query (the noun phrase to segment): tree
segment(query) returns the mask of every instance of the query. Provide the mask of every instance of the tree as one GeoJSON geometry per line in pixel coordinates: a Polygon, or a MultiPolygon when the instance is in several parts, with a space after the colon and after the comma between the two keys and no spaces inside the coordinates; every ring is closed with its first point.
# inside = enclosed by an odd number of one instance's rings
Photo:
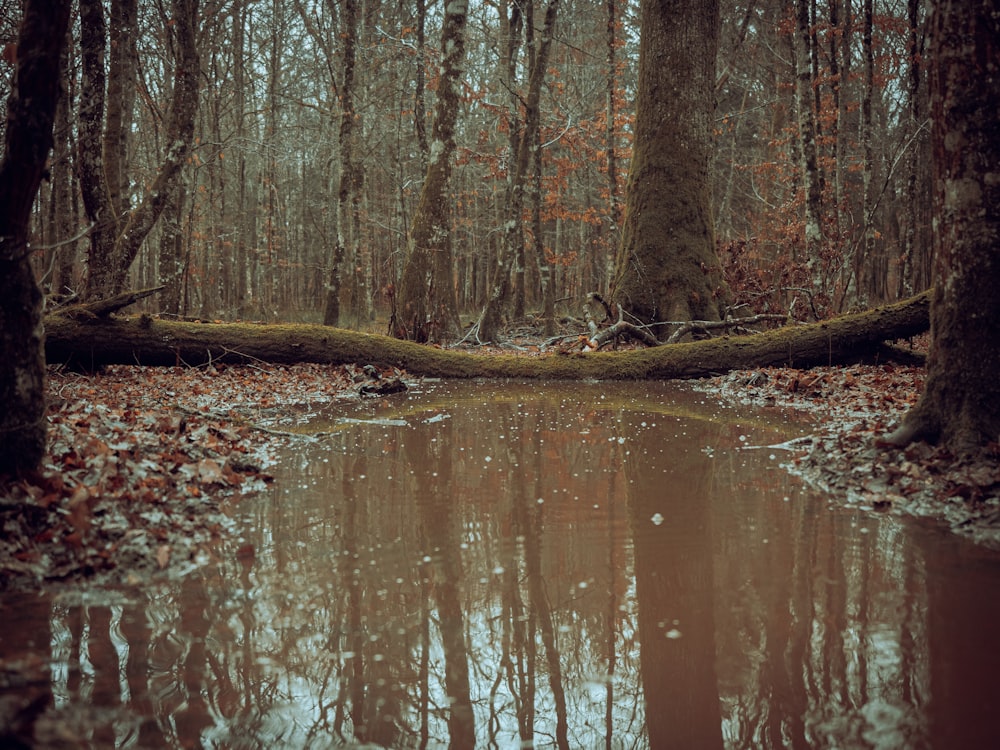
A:
{"type": "Polygon", "coordinates": [[[355,90],[355,71],[359,10],[357,0],[345,0],[341,16],[340,39],[343,48],[339,91],[341,107],[338,141],[340,164],[336,219],[336,238],[329,279],[324,314],[324,324],[334,326],[338,324],[341,316],[340,303],[342,276],[349,236],[356,244],[360,191],[363,173],[355,158],[354,128],[357,115],[354,104],[355,90]]]}
{"type": "Polygon", "coordinates": [[[818,292],[823,290],[822,250],[823,236],[821,220],[822,202],[821,174],[818,163],[816,118],[813,106],[813,80],[811,60],[814,56],[814,47],[810,21],[810,0],[795,0],[796,28],[793,34],[793,46],[795,60],[796,102],[799,136],[799,148],[806,194],[804,235],[807,252],[807,263],[811,270],[813,290],[818,292]]]}
{"type": "MultiPolygon", "coordinates": [[[[538,49],[532,50],[527,97],[524,103],[524,123],[513,145],[514,163],[509,180],[506,201],[506,221],[503,228],[501,245],[491,293],[478,322],[478,336],[483,341],[493,341],[499,329],[503,305],[508,302],[512,268],[519,251],[523,254],[523,214],[525,194],[528,188],[529,168],[541,147],[538,135],[541,93],[558,6],[558,0],[549,0],[546,7],[544,23],[538,49]]],[[[527,19],[528,28],[534,21],[530,14],[527,19]]]]}
{"type": "Polygon", "coordinates": [[[0,404],[0,473],[37,468],[45,449],[46,431],[44,390],[45,364],[43,348],[42,299],[30,264],[29,223],[32,206],[45,171],[46,161],[53,144],[53,122],[60,93],[60,59],[67,32],[70,0],[26,0],[16,51],[17,63],[13,89],[7,104],[7,122],[3,156],[0,162],[0,404]]]}
{"type": "MultiPolygon", "coordinates": [[[[198,100],[200,65],[196,42],[198,0],[173,0],[171,24],[175,40],[173,93],[165,132],[167,147],[157,175],[134,209],[127,191],[126,151],[134,88],[134,60],[118,46],[112,46],[111,66],[106,75],[104,60],[107,32],[103,3],[99,0],[81,0],[82,89],[78,128],[78,165],[82,195],[87,218],[93,223],[88,259],[87,298],[98,298],[122,291],[129,268],[167,203],[191,151],[198,100]]],[[[114,34],[123,43],[130,36],[117,26],[136,26],[136,0],[123,0],[112,4],[114,34]]]]}
{"type": "MultiPolygon", "coordinates": [[[[715,250],[708,169],[715,82],[715,62],[719,30],[719,6],[717,0],[642,0],[640,7],[641,30],[635,139],[626,192],[626,205],[622,240],[617,255],[612,297],[642,323],[659,324],[667,321],[720,319],[727,292],[715,250]]],[[[666,332],[659,325],[658,336],[666,332]]]]}
{"type": "Polygon", "coordinates": [[[902,445],[915,440],[939,442],[957,455],[971,455],[987,444],[1000,442],[1000,285],[1000,181],[996,172],[1000,159],[1000,20],[992,0],[940,0],[934,7],[930,24],[931,107],[934,186],[936,277],[931,312],[931,340],[924,393],[898,429],[885,439],[891,444],[902,445]]]}
{"type": "Polygon", "coordinates": [[[458,331],[458,314],[453,278],[450,213],[447,195],[455,149],[455,129],[461,97],[462,76],[465,58],[465,29],[468,11],[468,0],[454,0],[446,4],[441,41],[442,57],[426,176],[411,226],[410,251],[400,283],[398,317],[392,332],[399,337],[420,341],[440,341],[458,331]]]}

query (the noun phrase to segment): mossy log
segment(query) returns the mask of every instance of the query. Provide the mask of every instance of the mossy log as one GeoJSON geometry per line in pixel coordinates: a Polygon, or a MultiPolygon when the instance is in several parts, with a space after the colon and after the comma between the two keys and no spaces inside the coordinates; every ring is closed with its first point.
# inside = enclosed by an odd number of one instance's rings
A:
{"type": "Polygon", "coordinates": [[[336,364],[363,363],[400,367],[412,375],[452,378],[492,377],[501,378],[605,379],[689,378],[765,366],[807,367],[856,361],[876,355],[885,342],[915,336],[929,329],[929,292],[902,302],[813,324],[793,325],[753,335],[726,337],[626,351],[535,355],[487,355],[437,348],[383,336],[315,325],[179,322],[140,317],[79,320],[56,314],[46,317],[46,355],[49,363],[62,363],[86,369],[108,364],[168,365],[202,365],[208,362],[243,363],[259,361],[280,364],[307,362],[336,364]]]}

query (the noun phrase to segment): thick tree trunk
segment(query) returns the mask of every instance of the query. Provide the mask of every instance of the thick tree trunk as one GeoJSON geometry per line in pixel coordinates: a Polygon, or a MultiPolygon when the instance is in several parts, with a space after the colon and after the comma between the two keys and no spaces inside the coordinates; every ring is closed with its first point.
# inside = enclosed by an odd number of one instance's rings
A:
{"type": "Polygon", "coordinates": [[[46,436],[44,393],[45,369],[42,347],[42,298],[30,265],[29,218],[53,142],[52,129],[59,92],[59,60],[66,36],[70,4],[64,0],[58,3],[29,0],[25,5],[17,47],[17,66],[8,103],[3,156],[0,160],[0,473],[35,469],[44,453],[46,436]]]}
{"type": "Polygon", "coordinates": [[[334,364],[373,363],[403,368],[413,375],[458,378],[487,377],[628,379],[700,377],[732,370],[767,366],[806,367],[856,361],[878,351],[883,341],[911,337],[928,329],[929,292],[911,299],[871,311],[807,325],[791,326],[755,335],[658,346],[642,350],[529,357],[481,355],[426,346],[389,337],[310,325],[208,324],[156,320],[145,316],[127,319],[99,319],[89,316],[50,315],[46,319],[46,350],[49,361],[90,369],[104,364],[177,365],[200,365],[210,362],[241,363],[259,361],[278,363],[314,362],[334,364]]]}
{"type": "Polygon", "coordinates": [[[409,340],[440,342],[457,333],[459,325],[453,274],[450,213],[448,193],[455,147],[455,129],[461,100],[460,92],[465,60],[465,29],[468,11],[468,0],[458,0],[447,4],[441,38],[441,76],[437,94],[427,172],[411,227],[411,250],[400,282],[395,335],[409,340]]]}
{"type": "MultiPolygon", "coordinates": [[[[714,107],[715,62],[719,30],[719,3],[690,0],[668,3],[644,0],[640,3],[641,33],[634,147],[626,192],[626,204],[622,240],[616,258],[612,297],[642,323],[656,324],[671,320],[720,319],[727,291],[716,252],[710,196],[709,157],[714,107]]],[[[654,332],[661,338],[669,331],[664,325],[654,332]]]]}
{"type": "Polygon", "coordinates": [[[920,400],[888,442],[901,445],[913,440],[940,441],[955,454],[973,454],[982,447],[1000,442],[1000,299],[1000,184],[995,167],[1000,161],[1000,122],[997,115],[1000,87],[1000,19],[992,2],[943,0],[935,5],[931,21],[931,99],[933,162],[935,194],[934,214],[937,287],[931,310],[931,337],[925,390],[920,400]]]}

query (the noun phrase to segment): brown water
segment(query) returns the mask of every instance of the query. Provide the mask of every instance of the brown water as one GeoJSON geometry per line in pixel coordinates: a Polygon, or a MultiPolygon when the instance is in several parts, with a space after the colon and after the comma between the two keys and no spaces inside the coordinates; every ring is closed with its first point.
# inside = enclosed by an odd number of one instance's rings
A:
{"type": "Polygon", "coordinates": [[[326,434],[301,442],[283,456],[272,496],[243,504],[234,522],[242,537],[213,550],[213,559],[176,582],[139,590],[1,598],[0,662],[22,666],[18,684],[0,674],[0,727],[11,689],[39,700],[38,743],[66,747],[327,747],[368,743],[390,747],[452,747],[691,748],[983,748],[1000,746],[1000,655],[994,634],[1000,617],[999,558],[946,535],[863,509],[838,509],[784,473],[777,444],[805,430],[782,414],[721,409],[681,385],[439,383],[412,394],[313,419],[309,427],[326,434]]]}

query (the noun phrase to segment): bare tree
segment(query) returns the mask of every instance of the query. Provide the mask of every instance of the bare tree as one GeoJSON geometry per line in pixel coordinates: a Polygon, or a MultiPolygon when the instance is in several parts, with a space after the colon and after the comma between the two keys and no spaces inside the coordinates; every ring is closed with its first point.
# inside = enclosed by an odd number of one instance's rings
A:
{"type": "MultiPolygon", "coordinates": [[[[159,217],[171,192],[176,189],[179,174],[191,151],[198,100],[200,66],[196,40],[198,0],[173,0],[171,25],[175,41],[173,92],[166,127],[166,150],[153,183],[133,208],[125,189],[126,140],[122,123],[130,121],[126,112],[131,106],[129,55],[112,54],[113,66],[106,70],[104,61],[108,29],[101,0],[80,0],[83,81],[78,126],[77,161],[85,211],[93,226],[88,257],[87,297],[93,299],[117,293],[124,288],[127,274],[143,242],[159,217]],[[126,80],[121,87],[114,85],[120,76],[126,80]]],[[[122,23],[135,24],[135,14],[124,11],[117,18],[122,23]]]]}
{"type": "Polygon", "coordinates": [[[520,250],[523,259],[523,213],[526,193],[529,188],[528,179],[533,157],[541,147],[538,134],[540,119],[540,105],[542,85],[546,69],[559,0],[548,0],[541,36],[530,67],[527,97],[524,102],[524,120],[514,151],[515,156],[506,199],[506,221],[503,228],[503,237],[494,277],[491,293],[478,322],[478,336],[483,341],[491,341],[495,338],[501,323],[502,311],[509,298],[512,268],[520,250]]]}
{"type": "Polygon", "coordinates": [[[13,89],[7,103],[7,120],[3,156],[0,160],[0,404],[0,473],[35,469],[43,456],[46,440],[42,298],[30,264],[29,223],[31,211],[53,142],[53,121],[60,92],[59,77],[61,51],[65,42],[71,3],[67,0],[26,0],[16,49],[17,61],[13,89]]]}
{"type": "Polygon", "coordinates": [[[468,10],[468,0],[454,0],[446,4],[441,41],[441,66],[426,175],[411,227],[410,251],[399,287],[399,316],[392,331],[397,337],[420,341],[441,341],[458,332],[458,315],[453,278],[450,216],[448,192],[455,150],[455,128],[459,109],[465,58],[465,32],[468,10]]]}
{"type": "Polygon", "coordinates": [[[793,38],[793,48],[795,53],[796,101],[799,129],[799,144],[806,195],[804,233],[808,265],[811,270],[814,291],[823,290],[822,246],[823,242],[822,220],[822,195],[821,174],[818,161],[816,116],[813,104],[813,78],[811,62],[813,48],[808,0],[795,0],[796,28],[793,38]]]}
{"type": "Polygon", "coordinates": [[[359,209],[360,191],[363,174],[355,156],[354,133],[356,114],[354,103],[355,89],[355,71],[359,8],[357,0],[344,0],[340,22],[340,39],[342,47],[341,75],[339,89],[341,111],[338,141],[340,166],[337,202],[336,237],[333,256],[330,263],[330,272],[324,316],[324,325],[337,325],[340,317],[340,300],[342,275],[349,237],[356,239],[357,213],[359,209]]]}

